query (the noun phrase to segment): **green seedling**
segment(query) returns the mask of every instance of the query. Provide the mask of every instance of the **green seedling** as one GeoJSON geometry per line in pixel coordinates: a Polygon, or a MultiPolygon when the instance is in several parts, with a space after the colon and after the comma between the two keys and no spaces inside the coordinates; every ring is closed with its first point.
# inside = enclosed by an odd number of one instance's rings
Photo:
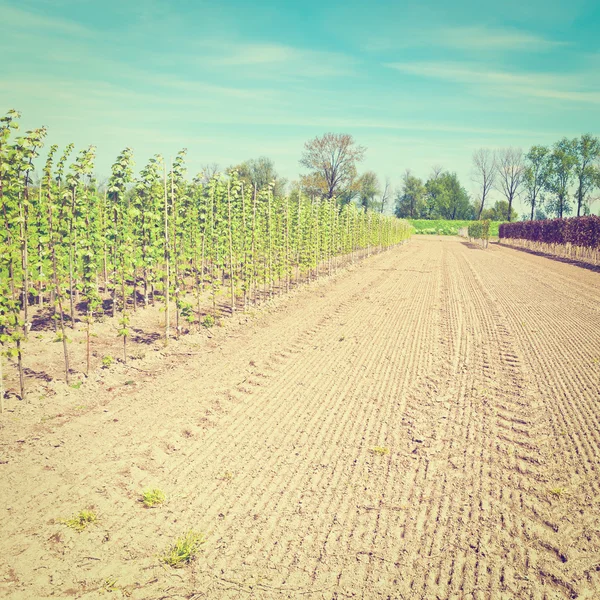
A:
{"type": "Polygon", "coordinates": [[[215,324],[215,320],[213,316],[211,315],[206,315],[202,321],[202,325],[207,328],[212,328],[215,324]]]}
{"type": "Polygon", "coordinates": [[[200,548],[206,541],[203,534],[198,532],[189,531],[182,537],[177,539],[166,551],[161,557],[161,561],[174,568],[179,568],[190,562],[198,552],[200,548]]]}
{"type": "Polygon", "coordinates": [[[70,519],[64,520],[63,519],[62,523],[78,532],[82,532],[92,523],[97,522],[97,517],[96,513],[90,510],[81,510],[77,515],[70,519]]]}
{"type": "Polygon", "coordinates": [[[371,449],[371,453],[377,455],[381,456],[388,455],[390,452],[389,448],[377,446],[371,449]]]}
{"type": "Polygon", "coordinates": [[[166,497],[163,491],[155,488],[156,489],[147,489],[142,492],[141,501],[145,506],[150,508],[161,505],[165,502],[166,497]]]}
{"type": "Polygon", "coordinates": [[[114,360],[112,356],[108,355],[102,358],[102,366],[103,368],[107,368],[111,366],[113,364],[114,360]]]}

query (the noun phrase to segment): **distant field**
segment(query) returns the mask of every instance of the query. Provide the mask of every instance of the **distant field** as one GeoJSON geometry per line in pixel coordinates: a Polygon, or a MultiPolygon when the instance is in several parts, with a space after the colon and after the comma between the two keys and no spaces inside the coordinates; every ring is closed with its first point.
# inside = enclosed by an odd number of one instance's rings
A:
{"type": "MultiPolygon", "coordinates": [[[[408,219],[409,223],[414,227],[416,234],[447,235],[458,235],[459,229],[467,226],[473,221],[461,220],[426,220],[422,219],[418,220],[412,220],[408,219]]],[[[499,233],[499,226],[501,222],[490,222],[490,237],[498,237],[499,233]]]]}

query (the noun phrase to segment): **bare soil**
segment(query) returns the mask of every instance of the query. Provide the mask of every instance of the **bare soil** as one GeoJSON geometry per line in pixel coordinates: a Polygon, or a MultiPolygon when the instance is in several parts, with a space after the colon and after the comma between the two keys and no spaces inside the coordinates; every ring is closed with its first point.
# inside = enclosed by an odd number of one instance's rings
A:
{"type": "Polygon", "coordinates": [[[369,258],[331,278],[297,290],[256,313],[224,320],[224,326],[186,336],[166,350],[153,346],[129,366],[118,364],[96,372],[75,390],[57,380],[43,381],[25,403],[11,395],[0,421],[0,597],[19,599],[127,597],[137,599],[263,598],[406,598],[543,599],[600,597],[600,274],[589,270],[493,244],[486,250],[452,238],[415,237],[408,245],[369,258]],[[180,570],[162,565],[159,557],[172,541],[190,529],[204,532],[207,540],[195,560],[180,570]],[[94,509],[99,519],[79,534],[61,522],[83,509],[94,509]],[[147,510],[138,500],[146,487],[160,487],[168,498],[162,507],[147,510]]]}

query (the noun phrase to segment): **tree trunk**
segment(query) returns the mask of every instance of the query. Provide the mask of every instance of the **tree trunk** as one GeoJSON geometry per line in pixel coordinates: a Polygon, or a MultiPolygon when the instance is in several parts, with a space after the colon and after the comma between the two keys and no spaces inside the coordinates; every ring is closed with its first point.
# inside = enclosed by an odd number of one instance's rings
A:
{"type": "Polygon", "coordinates": [[[20,390],[21,399],[25,401],[26,395],[24,377],[24,372],[22,356],[21,340],[17,338],[16,342],[17,352],[18,370],[19,374],[20,390]]]}

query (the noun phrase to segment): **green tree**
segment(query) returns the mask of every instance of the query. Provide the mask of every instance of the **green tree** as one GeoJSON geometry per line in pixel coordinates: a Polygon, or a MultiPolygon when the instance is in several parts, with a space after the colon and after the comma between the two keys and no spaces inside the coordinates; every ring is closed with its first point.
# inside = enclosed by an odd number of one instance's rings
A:
{"type": "Polygon", "coordinates": [[[357,184],[359,201],[360,205],[364,212],[375,207],[375,196],[380,193],[379,182],[376,174],[372,171],[367,171],[359,177],[357,184]]]}
{"type": "Polygon", "coordinates": [[[531,212],[530,219],[533,220],[536,214],[536,210],[542,210],[544,199],[544,192],[547,187],[549,149],[545,146],[533,146],[525,156],[524,162],[523,181],[525,193],[524,200],[527,204],[531,206],[531,212]]]}
{"type": "Polygon", "coordinates": [[[589,212],[589,207],[586,202],[589,194],[595,187],[600,187],[600,167],[597,163],[600,157],[600,140],[590,134],[584,134],[579,139],[574,140],[575,148],[575,156],[574,175],[576,187],[575,196],[577,200],[577,216],[581,216],[581,211],[589,212]]]}
{"type": "Polygon", "coordinates": [[[269,158],[264,156],[256,159],[250,159],[231,169],[237,171],[239,177],[247,189],[251,189],[256,186],[257,190],[266,189],[269,185],[273,185],[273,195],[277,197],[285,195],[285,190],[287,182],[285,178],[280,177],[274,167],[274,162],[269,158]]]}
{"type": "Polygon", "coordinates": [[[549,211],[554,213],[557,217],[561,218],[571,213],[572,209],[569,194],[569,189],[574,179],[577,160],[577,140],[570,140],[564,138],[555,143],[549,156],[547,176],[545,182],[545,189],[553,196],[548,206],[549,211]]]}
{"type": "Polygon", "coordinates": [[[402,189],[397,192],[396,197],[395,215],[399,218],[409,218],[414,219],[422,217],[426,212],[425,197],[426,193],[426,189],[421,179],[413,175],[408,168],[403,175],[402,189]]]}
{"type": "Polygon", "coordinates": [[[457,219],[461,220],[473,218],[472,209],[467,191],[461,186],[456,173],[444,172],[439,179],[439,183],[442,188],[442,192],[438,199],[438,212],[441,218],[453,220],[457,219]]]}
{"type": "Polygon", "coordinates": [[[452,220],[459,219],[469,219],[473,218],[473,209],[470,203],[468,193],[460,183],[456,173],[444,172],[434,172],[433,176],[425,183],[426,203],[426,218],[439,218],[452,220]]]}
{"type": "Polygon", "coordinates": [[[513,221],[518,219],[518,213],[510,206],[508,201],[504,200],[497,200],[492,208],[484,209],[480,218],[492,221],[513,221]]]}

